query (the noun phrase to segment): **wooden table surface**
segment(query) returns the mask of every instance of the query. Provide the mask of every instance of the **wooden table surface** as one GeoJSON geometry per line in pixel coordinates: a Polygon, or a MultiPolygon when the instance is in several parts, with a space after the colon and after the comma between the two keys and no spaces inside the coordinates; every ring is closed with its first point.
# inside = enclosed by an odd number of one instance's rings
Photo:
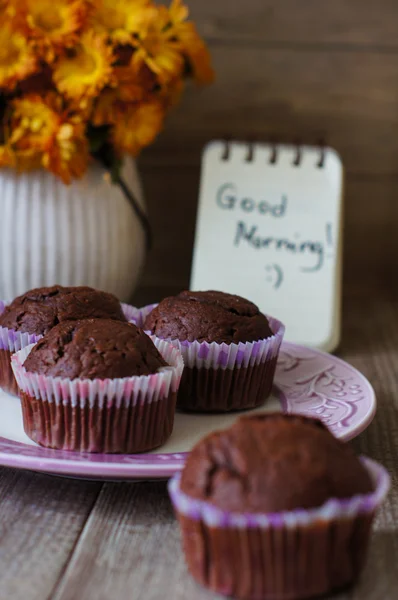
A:
{"type": "MultiPolygon", "coordinates": [[[[180,546],[179,532],[163,482],[107,483],[74,480],[3,468],[0,472],[0,600],[43,600],[51,598],[58,600],[123,600],[129,598],[136,600],[198,600],[215,597],[197,586],[187,575],[180,546]]],[[[353,444],[356,450],[383,462],[392,475],[393,485],[391,492],[376,520],[367,565],[359,584],[352,590],[337,596],[338,600],[387,600],[398,597],[398,490],[396,472],[398,444],[398,297],[387,291],[365,289],[352,290],[345,295],[343,341],[339,354],[365,374],[373,384],[378,398],[378,411],[373,423],[353,444]]]]}

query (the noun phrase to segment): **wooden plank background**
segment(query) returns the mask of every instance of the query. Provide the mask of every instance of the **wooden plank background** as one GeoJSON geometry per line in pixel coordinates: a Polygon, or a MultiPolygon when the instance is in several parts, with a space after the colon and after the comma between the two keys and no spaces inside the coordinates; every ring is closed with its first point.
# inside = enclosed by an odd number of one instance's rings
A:
{"type": "Polygon", "coordinates": [[[189,0],[191,14],[208,43],[212,54],[217,77],[214,86],[200,90],[190,85],[181,104],[170,116],[165,129],[153,147],[144,152],[139,161],[155,236],[155,245],[144,270],[142,284],[147,287],[160,285],[181,288],[188,286],[200,168],[200,155],[204,144],[212,138],[227,137],[234,139],[293,141],[310,144],[324,142],[332,146],[341,154],[346,172],[345,241],[345,279],[361,278],[365,268],[367,277],[378,282],[390,282],[394,276],[398,246],[397,225],[398,157],[398,39],[396,32],[398,5],[394,0],[356,0],[327,2],[323,0],[248,0],[243,3],[237,0],[189,0]]]}

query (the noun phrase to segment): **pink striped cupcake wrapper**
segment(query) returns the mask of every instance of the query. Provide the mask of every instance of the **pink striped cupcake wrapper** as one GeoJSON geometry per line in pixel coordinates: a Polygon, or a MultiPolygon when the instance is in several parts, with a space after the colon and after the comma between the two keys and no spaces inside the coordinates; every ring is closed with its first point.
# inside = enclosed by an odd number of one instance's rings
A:
{"type": "MultiPolygon", "coordinates": [[[[35,343],[41,339],[42,335],[31,334],[0,326],[0,388],[7,392],[17,396],[18,390],[11,366],[11,355],[16,352],[29,345],[35,343]]],[[[136,308],[127,304],[121,303],[123,312],[127,320],[131,322],[136,312],[136,308]]],[[[4,312],[5,308],[10,302],[0,301],[0,315],[4,312]]]]}
{"type": "MultiPolygon", "coordinates": [[[[181,341],[177,339],[167,340],[181,351],[185,367],[177,403],[178,407],[184,410],[191,410],[199,412],[222,412],[254,407],[262,403],[271,393],[276,364],[285,329],[283,323],[273,317],[267,316],[270,327],[274,335],[268,338],[244,343],[219,344],[215,342],[181,341]]],[[[157,305],[153,304],[132,311],[132,321],[142,328],[146,318],[157,305]]]]}
{"type": "Polygon", "coordinates": [[[169,366],[161,368],[156,374],[115,379],[77,379],[73,380],[27,372],[23,365],[35,344],[27,346],[12,356],[11,361],[22,404],[25,431],[29,437],[41,445],[54,448],[92,452],[117,452],[130,453],[146,451],[163,444],[171,434],[174,420],[176,397],[183,369],[183,360],[179,351],[166,341],[153,338],[154,344],[169,366]]]}
{"type": "Polygon", "coordinates": [[[331,499],[319,507],[306,510],[302,509],[277,513],[234,513],[223,510],[205,501],[194,499],[182,492],[180,486],[181,474],[176,475],[169,483],[169,493],[181,527],[182,539],[189,570],[196,580],[217,593],[250,600],[296,600],[320,595],[344,588],[355,581],[363,568],[373,519],[377,510],[387,495],[390,485],[390,478],[384,467],[368,458],[360,457],[368,472],[375,487],[371,493],[346,499],[331,499]]]}

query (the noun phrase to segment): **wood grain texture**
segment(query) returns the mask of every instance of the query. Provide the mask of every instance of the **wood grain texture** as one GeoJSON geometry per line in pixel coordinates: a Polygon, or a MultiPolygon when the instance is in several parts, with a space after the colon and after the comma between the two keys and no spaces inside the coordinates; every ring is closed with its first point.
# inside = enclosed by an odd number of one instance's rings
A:
{"type": "Polygon", "coordinates": [[[153,147],[142,155],[145,162],[172,162],[178,165],[190,163],[197,164],[203,145],[214,138],[292,141],[299,140],[303,143],[315,144],[322,140],[337,150],[342,156],[346,170],[350,173],[363,174],[389,174],[397,172],[398,141],[398,87],[393,82],[398,81],[398,53],[378,54],[372,52],[350,53],[343,51],[320,52],[315,50],[298,53],[293,49],[212,44],[211,48],[218,79],[212,87],[201,89],[189,87],[180,107],[171,114],[164,132],[153,147]]]}
{"type": "Polygon", "coordinates": [[[162,166],[145,166],[141,170],[145,195],[148,201],[149,218],[153,229],[153,247],[144,266],[142,274],[141,285],[165,286],[170,285],[188,285],[191,263],[198,195],[200,172],[199,166],[185,168],[162,166]]]}
{"type": "MultiPolygon", "coordinates": [[[[154,234],[154,245],[143,270],[141,283],[142,287],[175,287],[181,289],[188,287],[190,274],[200,176],[200,166],[182,167],[167,165],[149,165],[144,163],[141,169],[144,187],[149,207],[149,212],[154,234]]],[[[347,282],[356,277],[366,267],[366,277],[378,281],[390,278],[398,263],[398,237],[395,232],[398,221],[398,178],[390,176],[371,176],[363,177],[348,174],[346,180],[345,198],[344,257],[344,275],[347,282]]]]}
{"type": "Polygon", "coordinates": [[[98,483],[83,482],[9,469],[0,469],[0,600],[41,600],[51,597],[52,590],[62,573],[101,487],[98,483]]]}
{"type": "Polygon", "coordinates": [[[297,46],[298,50],[303,46],[314,45],[318,47],[336,45],[343,45],[349,48],[355,48],[372,45],[382,49],[398,49],[395,23],[398,18],[398,4],[393,0],[382,0],[376,4],[373,0],[335,0],[331,2],[324,0],[302,0],[298,3],[294,0],[252,0],[243,4],[240,0],[217,0],[217,2],[208,2],[201,0],[188,0],[191,16],[197,24],[200,31],[208,38],[270,45],[283,42],[297,46]]]}
{"type": "MultiPolygon", "coordinates": [[[[180,545],[178,528],[169,503],[164,483],[141,483],[137,484],[105,484],[67,567],[53,595],[54,600],[73,600],[77,598],[104,600],[124,600],[127,596],[139,600],[199,600],[214,597],[194,584],[187,574],[180,545]]],[[[363,285],[346,293],[344,308],[344,338],[339,354],[363,371],[373,384],[379,401],[379,409],[373,424],[353,444],[358,452],[367,454],[383,462],[393,476],[393,488],[375,523],[367,567],[358,585],[353,590],[333,597],[341,600],[377,600],[394,598],[398,592],[398,573],[396,566],[398,555],[398,489],[396,457],[398,438],[398,380],[396,376],[398,369],[398,297],[388,292],[379,291],[370,296],[369,287],[363,285]]]]}
{"type": "Polygon", "coordinates": [[[178,531],[167,495],[165,483],[142,483],[140,484],[106,484],[74,555],[54,596],[54,600],[75,600],[80,594],[81,598],[104,600],[130,597],[136,600],[152,600],[159,598],[181,599],[197,597],[190,593],[194,586],[188,579],[180,580],[186,574],[180,552],[178,531]]]}

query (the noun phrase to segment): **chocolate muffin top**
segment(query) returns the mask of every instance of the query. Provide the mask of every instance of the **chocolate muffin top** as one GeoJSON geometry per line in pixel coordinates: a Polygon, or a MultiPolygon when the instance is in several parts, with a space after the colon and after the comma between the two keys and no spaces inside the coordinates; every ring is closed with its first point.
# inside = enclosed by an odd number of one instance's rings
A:
{"type": "Polygon", "coordinates": [[[116,297],[111,294],[88,287],[64,287],[57,285],[50,287],[33,289],[14,299],[12,303],[6,307],[5,311],[0,316],[0,326],[32,334],[43,335],[60,322],[70,320],[90,318],[105,318],[126,321],[120,303],[116,297]]]}
{"type": "Polygon", "coordinates": [[[82,320],[62,322],[50,330],[34,347],[25,361],[24,366],[27,371],[54,377],[96,379],[119,378],[156,373],[158,369],[167,365],[150,338],[140,329],[130,323],[108,319],[87,319],[82,320]]]}
{"type": "Polygon", "coordinates": [[[176,296],[164,299],[151,312],[145,319],[144,328],[161,338],[204,342],[231,343],[248,342],[266,338],[273,335],[266,317],[261,313],[256,305],[241,297],[217,291],[210,291],[196,292],[184,291],[176,296]]]}
{"type": "Polygon", "coordinates": [[[227,430],[213,433],[203,439],[191,451],[182,474],[181,489],[191,497],[209,502],[224,510],[235,512],[277,512],[318,507],[331,498],[349,498],[355,495],[371,492],[373,487],[367,471],[349,446],[336,439],[319,421],[295,415],[267,414],[241,418],[227,430]]]}

